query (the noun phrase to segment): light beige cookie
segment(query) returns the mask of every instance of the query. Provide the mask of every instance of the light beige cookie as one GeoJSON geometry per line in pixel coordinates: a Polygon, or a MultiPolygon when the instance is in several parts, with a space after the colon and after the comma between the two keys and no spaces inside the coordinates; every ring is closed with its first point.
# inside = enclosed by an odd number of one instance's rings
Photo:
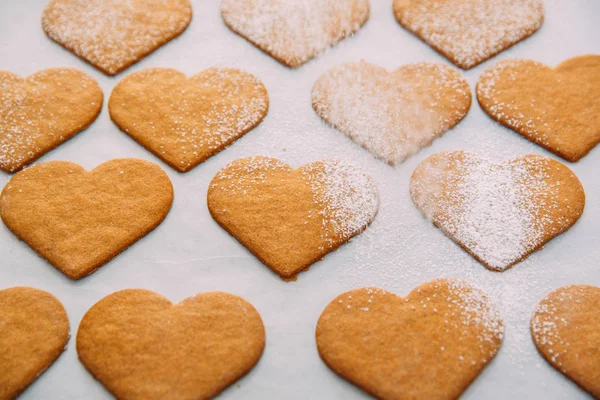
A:
{"type": "Polygon", "coordinates": [[[116,85],[110,97],[108,105],[111,118],[123,131],[176,170],[185,172],[222,150],[259,124],[268,112],[268,97],[266,89],[260,80],[251,74],[236,69],[220,68],[210,68],[188,78],[182,73],[172,69],[145,69],[127,76],[116,85]]]}
{"type": "Polygon", "coordinates": [[[600,399],[600,288],[586,285],[572,285],[560,288],[548,294],[537,306],[531,320],[531,329],[533,340],[542,356],[555,368],[577,383],[582,388],[588,392],[596,399],[600,399]]]}
{"type": "Polygon", "coordinates": [[[18,173],[6,184],[0,196],[0,215],[4,223],[17,237],[25,242],[40,255],[71,279],[79,279],[95,271],[159,225],[166,216],[172,203],[173,189],[168,176],[156,164],[136,159],[116,159],[104,163],[89,172],[73,162],[57,161],[37,164],[18,173]]]}
{"type": "Polygon", "coordinates": [[[65,311],[61,303],[52,295],[44,291],[27,287],[14,287],[0,291],[0,400],[14,399],[42,374],[62,353],[65,349],[69,338],[69,322],[65,311]]]}
{"type": "Polygon", "coordinates": [[[539,62],[528,60],[508,60],[497,63],[485,71],[478,80],[476,92],[479,103],[486,113],[492,118],[553,153],[571,162],[578,161],[600,142],[600,55],[585,55],[566,60],[553,69],[539,62]]]}
{"type": "Polygon", "coordinates": [[[313,86],[312,93],[312,106],[324,121],[332,125],[377,157],[393,165],[399,164],[454,126],[466,115],[471,103],[471,95],[469,86],[465,79],[455,70],[442,64],[428,63],[415,63],[402,66],[393,72],[366,62],[341,64],[321,75],[313,86]]]}
{"type": "Polygon", "coordinates": [[[349,291],[338,296],[325,308],[318,321],[316,331],[316,343],[321,358],[336,373],[379,399],[457,399],[476,378],[496,354],[502,342],[504,329],[503,323],[494,305],[483,292],[464,281],[452,279],[438,279],[419,286],[404,298],[377,288],[366,288],[349,291]]]}
{"type": "Polygon", "coordinates": [[[308,0],[300,1],[278,0],[221,0],[221,14],[226,25],[233,31],[243,37],[280,62],[289,67],[296,68],[314,58],[343,39],[359,30],[369,18],[369,0],[308,0]]]}
{"type": "Polygon", "coordinates": [[[220,170],[210,183],[207,198],[208,208],[214,220],[233,236],[266,265],[285,280],[295,280],[299,273],[364,230],[376,216],[379,201],[377,189],[370,177],[355,167],[331,160],[315,162],[295,169],[279,160],[265,157],[249,157],[236,160],[220,170]]]}
{"type": "Polygon", "coordinates": [[[96,379],[100,381],[116,398],[133,400],[162,399],[194,400],[212,398],[250,371],[259,360],[265,345],[265,330],[259,314],[252,305],[240,297],[221,292],[202,293],[188,298],[176,305],[154,292],[138,289],[130,289],[114,293],[97,302],[83,317],[77,333],[77,350],[80,360],[96,379]]]}
{"type": "Polygon", "coordinates": [[[489,269],[499,271],[509,268],[543,246],[548,241],[570,228],[582,215],[585,203],[585,194],[582,186],[575,174],[564,165],[546,157],[529,155],[514,158],[498,164],[475,154],[459,151],[438,153],[422,162],[413,173],[410,184],[411,198],[419,210],[447,235],[489,269]]]}
{"type": "Polygon", "coordinates": [[[99,115],[103,101],[103,92],[95,80],[83,72],[68,68],[54,68],[40,71],[25,78],[6,71],[0,71],[0,170],[7,172],[15,172],[32,162],[89,126],[99,115]]]}
{"type": "Polygon", "coordinates": [[[188,26],[192,17],[192,8],[189,0],[97,0],[93,1],[71,0],[50,0],[42,13],[42,28],[51,39],[108,75],[115,75],[154,51],[158,48],[181,34],[188,26]]]}
{"type": "Polygon", "coordinates": [[[413,33],[454,64],[464,69],[470,69],[530,36],[539,29],[544,19],[544,11],[542,0],[393,0],[393,10],[397,21],[405,28],[413,33]]]}

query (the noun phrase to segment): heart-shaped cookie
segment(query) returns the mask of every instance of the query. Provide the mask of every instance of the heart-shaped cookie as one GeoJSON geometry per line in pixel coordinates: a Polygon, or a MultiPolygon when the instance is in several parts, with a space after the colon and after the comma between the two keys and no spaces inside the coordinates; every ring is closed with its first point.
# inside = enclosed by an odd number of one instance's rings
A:
{"type": "Polygon", "coordinates": [[[264,157],[248,157],[234,161],[218,172],[210,183],[207,198],[208,208],[214,220],[246,247],[267,266],[285,280],[295,280],[298,273],[309,268],[314,263],[365,229],[375,217],[379,202],[377,189],[370,177],[355,167],[331,160],[315,162],[296,169],[276,159],[264,157]]]}
{"type": "Polygon", "coordinates": [[[600,399],[600,288],[586,285],[572,285],[560,288],[548,294],[538,305],[531,319],[531,329],[533,340],[542,356],[555,368],[577,383],[582,388],[588,392],[596,399],[600,399]]]}
{"type": "Polygon", "coordinates": [[[18,173],[7,183],[0,196],[0,216],[8,228],[20,239],[24,241],[42,257],[71,279],[78,279],[90,274],[158,226],[167,215],[173,199],[173,189],[168,176],[156,164],[136,159],[116,159],[107,162],[88,172],[74,162],[56,161],[37,164],[18,173]]]}
{"type": "Polygon", "coordinates": [[[538,62],[529,60],[508,60],[497,63],[485,71],[478,80],[476,90],[479,103],[486,113],[495,120],[557,155],[571,162],[578,161],[600,142],[600,55],[588,55],[569,59],[560,64],[555,69],[538,62]]]}
{"type": "Polygon", "coordinates": [[[394,0],[393,9],[396,19],[403,27],[416,35],[438,52],[460,68],[469,69],[483,62],[535,33],[540,27],[544,18],[544,8],[541,0],[394,0]]]}
{"type": "Polygon", "coordinates": [[[125,69],[182,33],[190,23],[192,16],[192,8],[188,0],[110,0],[92,1],[70,0],[50,0],[42,15],[42,28],[51,39],[108,75],[114,75],[125,69]]]}
{"type": "Polygon", "coordinates": [[[44,372],[63,352],[69,338],[69,322],[65,311],[62,305],[55,297],[48,293],[37,289],[26,287],[14,287],[0,291],[0,399],[5,400],[14,399],[44,372]]]}
{"type": "Polygon", "coordinates": [[[260,316],[253,306],[242,298],[223,292],[202,293],[188,298],[175,305],[162,296],[146,290],[130,289],[114,293],[97,302],[84,316],[77,332],[77,350],[80,360],[96,379],[100,381],[117,399],[187,399],[191,400],[212,398],[250,371],[259,360],[265,346],[265,330],[260,316]]]}
{"type": "Polygon", "coordinates": [[[411,197],[417,208],[449,237],[489,269],[499,271],[509,268],[543,246],[548,241],[570,228],[582,215],[585,203],[585,195],[582,185],[574,173],[563,164],[542,156],[528,155],[515,158],[497,164],[475,154],[459,151],[438,153],[423,161],[413,173],[410,184],[411,197]]]}
{"type": "Polygon", "coordinates": [[[111,94],[108,105],[111,118],[123,131],[175,169],[181,172],[188,171],[211,156],[219,152],[259,124],[268,112],[268,97],[266,89],[260,80],[252,75],[236,69],[211,68],[189,78],[184,74],[172,69],[147,69],[129,75],[118,83],[111,94]]]}
{"type": "Polygon", "coordinates": [[[466,115],[471,103],[471,95],[468,83],[456,70],[441,64],[427,63],[417,63],[405,65],[391,72],[372,64],[361,62],[339,65],[321,75],[313,86],[312,93],[312,103],[315,110],[326,122],[332,125],[377,157],[393,165],[399,164],[454,126],[466,115]]]}
{"type": "Polygon", "coordinates": [[[275,0],[222,0],[221,11],[224,22],[233,31],[243,37],[280,62],[289,67],[296,68],[317,56],[343,39],[359,30],[369,18],[369,0],[307,0],[303,1],[275,0]]]}
{"type": "Polygon", "coordinates": [[[55,68],[40,71],[25,78],[6,71],[0,71],[0,170],[7,172],[15,172],[37,159],[90,125],[99,115],[103,101],[103,92],[95,80],[81,71],[67,68],[55,68]]]}
{"type": "Polygon", "coordinates": [[[326,307],[318,321],[316,331],[316,342],[319,353],[324,362],[339,375],[380,399],[457,399],[492,359],[500,347],[503,337],[504,326],[494,305],[482,291],[473,287],[468,282],[452,279],[439,279],[421,285],[404,298],[377,288],[362,288],[341,294],[326,307]]]}

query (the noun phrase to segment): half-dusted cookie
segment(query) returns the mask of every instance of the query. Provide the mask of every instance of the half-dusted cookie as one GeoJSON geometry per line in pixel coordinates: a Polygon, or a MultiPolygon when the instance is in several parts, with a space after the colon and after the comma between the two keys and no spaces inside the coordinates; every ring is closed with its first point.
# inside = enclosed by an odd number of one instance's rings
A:
{"type": "Polygon", "coordinates": [[[103,92],[95,80],[83,72],[68,68],[54,68],[40,71],[25,78],[6,71],[0,71],[0,170],[11,173],[19,170],[89,126],[99,115],[103,101],[103,92]]]}
{"type": "Polygon", "coordinates": [[[560,288],[548,294],[537,306],[531,320],[531,330],[533,339],[537,348],[544,358],[556,369],[574,381],[596,399],[600,399],[600,288],[586,285],[573,285],[560,288]]]}
{"type": "Polygon", "coordinates": [[[413,173],[410,183],[411,198],[419,210],[448,236],[490,270],[503,271],[525,258],[556,236],[570,228],[582,215],[585,203],[585,194],[581,183],[572,171],[563,164],[546,157],[529,155],[514,158],[498,164],[476,154],[458,151],[437,153],[423,161],[413,173]]]}
{"type": "Polygon", "coordinates": [[[220,68],[210,68],[188,78],[185,74],[172,69],[160,69],[143,70],[129,75],[119,82],[112,91],[108,104],[111,119],[126,133],[173,168],[181,172],[187,172],[211,156],[219,152],[259,124],[268,112],[268,97],[266,89],[260,80],[251,74],[236,69],[220,68]]]}
{"type": "Polygon", "coordinates": [[[324,121],[332,125],[377,157],[393,165],[399,164],[454,126],[466,115],[471,103],[471,95],[469,85],[460,73],[445,65],[425,62],[404,65],[393,72],[366,62],[341,64],[322,74],[312,88],[312,106],[324,121]]]}
{"type": "Polygon", "coordinates": [[[50,0],[42,13],[42,28],[51,39],[108,75],[114,75],[122,71],[163,45],[181,34],[188,26],[192,17],[192,8],[189,0],[96,0],[92,1],[72,0],[50,0]]]}
{"type": "Polygon", "coordinates": [[[490,117],[551,152],[571,162],[577,161],[583,157],[600,142],[600,55],[585,55],[566,60],[553,69],[539,62],[521,59],[501,61],[486,70],[479,78],[476,89],[479,104],[490,117]]]}
{"type": "Polygon", "coordinates": [[[170,180],[163,170],[153,163],[136,159],[116,159],[104,163],[89,172],[77,164],[65,161],[55,161],[37,164],[18,173],[6,184],[0,196],[0,215],[4,223],[17,237],[25,242],[40,255],[71,279],[78,279],[92,273],[159,225],[169,212],[173,198],[173,190],[170,180]]]}
{"type": "Polygon", "coordinates": [[[295,169],[277,159],[265,157],[248,157],[236,160],[220,170],[210,183],[207,198],[208,208],[215,221],[247,248],[267,266],[285,280],[294,280],[299,273],[364,230],[371,222],[377,213],[379,201],[377,188],[371,178],[356,167],[331,160],[315,162],[295,169]]]}
{"type": "Polygon", "coordinates": [[[540,28],[544,19],[543,0],[393,0],[393,9],[396,19],[402,26],[416,35],[438,52],[460,68],[470,69],[530,36],[540,28]]]}
{"type": "Polygon", "coordinates": [[[27,287],[14,287],[0,291],[0,400],[14,399],[42,374],[62,353],[65,349],[69,338],[69,322],[65,311],[61,303],[51,294],[41,290],[27,287]]]}
{"type": "Polygon", "coordinates": [[[365,288],[353,290],[339,295],[325,308],[318,321],[316,331],[316,343],[321,358],[336,373],[379,399],[457,399],[476,378],[496,354],[503,340],[504,326],[496,308],[485,293],[464,281],[452,279],[438,279],[419,286],[404,298],[378,288],[365,288]]]}
{"type": "Polygon", "coordinates": [[[99,381],[118,399],[142,400],[151,399],[170,399],[191,400],[212,398],[250,371],[261,357],[265,344],[265,330],[260,316],[252,305],[238,296],[221,292],[202,293],[188,298],[175,305],[155,292],[138,289],[129,289],[114,293],[97,302],[84,316],[77,332],[77,350],[80,360],[95,378],[99,381]]]}
{"type": "Polygon", "coordinates": [[[296,68],[314,58],[343,39],[359,30],[369,18],[369,0],[305,0],[301,1],[279,0],[221,0],[221,14],[226,25],[233,31],[243,37],[280,62],[289,67],[296,68]]]}

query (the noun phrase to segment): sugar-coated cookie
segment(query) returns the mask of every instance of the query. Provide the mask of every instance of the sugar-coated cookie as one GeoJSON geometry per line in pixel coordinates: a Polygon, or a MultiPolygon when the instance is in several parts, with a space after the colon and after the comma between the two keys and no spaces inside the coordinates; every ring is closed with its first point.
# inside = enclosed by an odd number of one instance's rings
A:
{"type": "Polygon", "coordinates": [[[489,269],[499,271],[509,268],[543,246],[548,241],[570,228],[582,215],[585,203],[585,195],[582,185],[574,173],[563,164],[546,157],[529,155],[514,158],[498,164],[476,154],[459,151],[434,154],[419,165],[411,177],[410,188],[412,200],[419,210],[447,235],[489,269]]]}
{"type": "Polygon", "coordinates": [[[54,68],[40,71],[25,78],[6,71],[0,71],[0,170],[11,173],[15,172],[34,161],[90,125],[99,115],[103,101],[103,93],[97,82],[88,75],[75,69],[65,68],[54,68]]]}
{"type": "Polygon", "coordinates": [[[496,354],[503,340],[504,326],[496,308],[485,293],[464,281],[453,279],[438,279],[419,286],[404,298],[378,288],[365,288],[353,290],[339,295],[325,308],[318,321],[316,331],[316,343],[321,358],[336,373],[379,399],[457,399],[476,378],[496,354]]]}
{"type": "Polygon", "coordinates": [[[577,161],[583,157],[600,142],[600,55],[585,55],[566,60],[553,69],[539,62],[519,59],[502,61],[487,69],[478,80],[476,91],[479,103],[486,113],[495,120],[571,163],[577,161]]]}
{"type": "Polygon", "coordinates": [[[172,167],[181,172],[188,171],[211,156],[219,152],[259,124],[268,112],[268,97],[266,89],[260,80],[251,74],[236,69],[220,68],[210,68],[188,78],[185,74],[172,69],[157,68],[143,70],[127,76],[116,85],[109,99],[108,106],[111,118],[122,130],[172,167]]]}
{"type": "Polygon", "coordinates": [[[81,361],[94,377],[104,385],[116,398],[133,400],[162,399],[194,400],[212,398],[250,371],[261,357],[265,344],[265,330],[260,316],[252,305],[238,296],[221,292],[200,293],[175,304],[160,295],[150,291],[138,289],[129,289],[114,293],[97,302],[83,317],[77,333],[77,351],[81,361]]]}
{"type": "Polygon", "coordinates": [[[402,66],[393,72],[366,62],[341,64],[322,74],[312,88],[312,104],[314,109],[327,123],[331,124],[374,155],[392,165],[397,165],[454,126],[466,115],[471,103],[471,95],[468,83],[456,70],[442,64],[420,62],[402,66]]]}
{"type": "Polygon", "coordinates": [[[47,369],[62,353],[65,349],[69,338],[69,322],[65,311],[61,303],[51,294],[41,290],[27,287],[14,287],[0,291],[0,400],[14,399],[21,393],[47,369]]]}
{"type": "Polygon", "coordinates": [[[535,33],[541,27],[544,17],[543,0],[393,0],[393,10],[397,21],[405,28],[413,33],[453,63],[463,69],[469,69],[483,62],[535,33]]]}
{"type": "Polygon", "coordinates": [[[315,162],[295,169],[277,159],[265,157],[248,157],[236,160],[220,170],[210,183],[207,198],[208,208],[215,221],[233,236],[266,265],[285,280],[294,280],[299,273],[365,229],[377,214],[379,201],[377,188],[370,177],[356,167],[331,160],[315,162]]]}
{"type": "Polygon", "coordinates": [[[136,159],[116,159],[104,163],[89,172],[77,164],[64,161],[55,161],[37,164],[18,173],[6,184],[0,196],[0,216],[8,228],[20,239],[24,241],[40,255],[71,279],[78,279],[90,274],[155,228],[166,216],[172,203],[173,193],[171,182],[163,170],[153,163],[136,159]]]}
{"type": "Polygon", "coordinates": [[[108,75],[114,75],[122,71],[163,45],[181,34],[188,26],[192,17],[192,8],[189,0],[97,0],[93,1],[71,0],[50,0],[42,13],[42,28],[51,39],[108,75]]]}
{"type": "Polygon", "coordinates": [[[221,0],[221,11],[224,22],[233,31],[243,37],[280,62],[289,67],[296,68],[314,58],[343,39],[359,30],[369,18],[369,0],[309,0],[301,1],[279,0],[221,0]]]}
{"type": "Polygon", "coordinates": [[[596,399],[600,399],[600,288],[586,285],[572,285],[560,288],[548,294],[537,306],[531,320],[531,330],[533,339],[540,353],[552,366],[574,381],[596,399]]]}

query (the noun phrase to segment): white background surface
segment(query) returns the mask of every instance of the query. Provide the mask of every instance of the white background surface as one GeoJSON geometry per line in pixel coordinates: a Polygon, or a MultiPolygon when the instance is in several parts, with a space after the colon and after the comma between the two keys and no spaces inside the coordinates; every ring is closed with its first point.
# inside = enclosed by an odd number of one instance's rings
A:
{"type": "MultiPolygon", "coordinates": [[[[170,214],[157,229],[94,274],[79,281],[70,281],[0,225],[0,288],[28,285],[49,291],[59,298],[69,314],[72,338],[64,355],[22,395],[22,399],[107,399],[111,396],[78,362],[74,337],[83,314],[102,297],[124,288],[146,288],[160,293],[176,302],[199,292],[219,290],[241,295],[258,309],[266,325],[267,343],[262,359],[250,374],[220,396],[224,399],[360,399],[369,397],[334,374],[319,360],[314,339],[315,324],[322,310],[337,294],[372,284],[405,296],[415,286],[435,278],[450,276],[466,279],[486,290],[502,310],[506,324],[506,339],[497,357],[467,391],[462,399],[584,399],[590,397],[549,366],[536,352],[527,328],[532,307],[549,291],[566,284],[585,283],[600,286],[600,227],[600,147],[576,164],[568,164],[583,182],[587,197],[585,214],[574,227],[508,272],[491,273],[425,220],[411,203],[407,187],[411,173],[420,162],[435,152],[451,149],[465,149],[503,158],[529,153],[554,156],[495,123],[482,112],[474,97],[472,108],[463,122],[405,163],[394,168],[379,161],[337,131],[324,125],[310,106],[310,88],[319,75],[338,63],[363,59],[391,69],[409,62],[426,61],[448,62],[397,24],[391,12],[391,0],[371,0],[371,17],[363,29],[322,56],[294,71],[286,68],[227,29],[220,18],[218,0],[193,0],[194,16],[189,28],[177,39],[116,77],[107,77],[46,38],[39,21],[45,0],[0,0],[0,68],[26,76],[44,68],[69,66],[81,69],[99,81],[107,99],[116,82],[131,72],[148,67],[172,67],[191,75],[210,66],[240,67],[261,77],[269,92],[270,111],[263,123],[232,146],[186,174],[178,174],[117,129],[110,120],[106,107],[91,127],[39,160],[72,160],[89,169],[115,157],[136,157],[154,161],[164,168],[174,184],[175,198],[170,214]],[[359,164],[375,178],[381,192],[380,215],[362,235],[301,274],[296,282],[284,283],[211,219],[206,206],[206,186],[218,170],[236,158],[249,155],[273,155],[295,166],[323,158],[338,158],[359,164]]],[[[510,58],[531,58],[553,66],[568,58],[587,53],[600,53],[599,0],[546,0],[546,19],[541,29],[531,38],[464,74],[472,87],[483,70],[498,61],[510,58]]],[[[0,173],[0,187],[11,177],[0,173]]]]}

